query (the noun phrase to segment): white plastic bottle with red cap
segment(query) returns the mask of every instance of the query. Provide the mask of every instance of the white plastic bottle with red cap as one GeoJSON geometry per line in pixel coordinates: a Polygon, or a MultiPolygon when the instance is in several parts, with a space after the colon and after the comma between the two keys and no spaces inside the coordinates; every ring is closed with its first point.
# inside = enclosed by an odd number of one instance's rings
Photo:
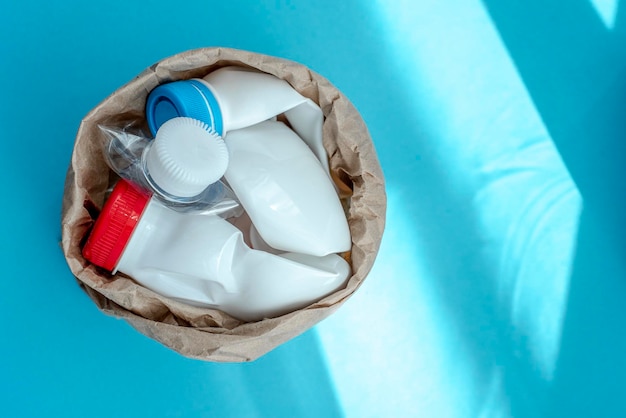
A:
{"type": "Polygon", "coordinates": [[[242,233],[227,221],[215,216],[183,214],[169,209],[129,182],[122,180],[117,184],[98,218],[83,250],[83,255],[94,264],[114,272],[121,271],[155,292],[190,304],[216,308],[244,321],[254,321],[283,314],[304,307],[343,287],[350,271],[348,263],[336,254],[319,257],[294,253],[277,255],[251,249],[244,243],[242,233]]]}

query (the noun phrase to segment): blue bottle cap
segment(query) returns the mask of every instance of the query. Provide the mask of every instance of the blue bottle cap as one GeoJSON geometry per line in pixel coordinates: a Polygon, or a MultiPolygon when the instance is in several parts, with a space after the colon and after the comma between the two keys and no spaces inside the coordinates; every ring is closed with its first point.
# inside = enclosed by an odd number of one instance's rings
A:
{"type": "Polygon", "coordinates": [[[220,135],[224,134],[222,117],[217,100],[209,88],[200,80],[193,79],[177,81],[161,85],[152,90],[148,97],[146,105],[146,117],[151,134],[155,135],[161,125],[167,121],[176,117],[188,117],[202,121],[220,135]]]}

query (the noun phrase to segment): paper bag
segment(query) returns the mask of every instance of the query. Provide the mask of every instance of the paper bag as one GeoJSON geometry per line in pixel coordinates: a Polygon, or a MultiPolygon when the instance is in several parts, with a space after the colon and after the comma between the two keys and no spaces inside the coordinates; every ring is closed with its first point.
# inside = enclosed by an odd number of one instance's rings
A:
{"type": "Polygon", "coordinates": [[[187,357],[220,362],[236,362],[253,360],[308,329],[335,311],[361,284],[373,265],[381,240],[385,221],[386,199],[383,175],[370,137],[362,118],[346,97],[325,79],[300,64],[282,59],[244,51],[224,48],[205,48],[181,53],[153,65],[95,107],[81,122],[66,179],[62,212],[62,248],[70,268],[81,286],[103,312],[127,321],[138,331],[187,357]],[[211,71],[227,65],[255,68],[285,80],[302,94],[320,105],[325,117],[323,128],[324,146],[329,156],[332,175],[339,187],[348,218],[353,244],[351,251],[346,256],[352,267],[352,274],[344,288],[307,307],[285,315],[252,323],[244,323],[218,310],[189,306],[154,293],[122,274],[115,276],[88,263],[81,255],[82,245],[104,200],[106,192],[118,178],[106,165],[103,151],[105,138],[97,125],[122,126],[131,123],[145,126],[144,108],[147,96],[157,85],[175,80],[203,77],[211,71]]]}

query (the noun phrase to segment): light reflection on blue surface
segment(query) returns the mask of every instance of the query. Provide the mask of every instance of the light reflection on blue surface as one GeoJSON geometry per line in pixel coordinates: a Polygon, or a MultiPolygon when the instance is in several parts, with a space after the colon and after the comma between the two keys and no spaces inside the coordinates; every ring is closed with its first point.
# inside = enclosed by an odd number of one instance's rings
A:
{"type": "Polygon", "coordinates": [[[334,317],[318,325],[317,329],[321,342],[325,349],[329,370],[343,407],[349,416],[359,417],[406,416],[458,416],[460,410],[470,412],[475,384],[472,378],[471,353],[455,331],[453,321],[441,304],[429,272],[429,260],[423,247],[428,244],[420,240],[407,214],[411,212],[403,194],[391,185],[388,191],[388,215],[389,223],[378,260],[370,276],[359,291],[334,317]]]}
{"type": "MultiPolygon", "coordinates": [[[[560,157],[481,1],[473,0],[440,3],[434,0],[417,3],[408,1],[378,2],[378,11],[387,34],[388,58],[397,82],[403,86],[409,111],[426,134],[402,138],[406,147],[421,155],[408,171],[413,174],[401,180],[412,188],[396,185],[395,168],[383,165],[388,175],[390,191],[388,226],[382,252],[372,275],[344,311],[318,327],[344,408],[357,416],[395,416],[409,410],[429,416],[509,416],[511,391],[518,390],[517,397],[525,398],[551,379],[557,362],[582,199],[560,157]],[[343,368],[354,355],[381,359],[366,372],[379,377],[376,383],[359,383],[359,371],[343,368]],[[362,403],[361,391],[395,402],[376,412],[377,401],[362,403]],[[404,385],[386,391],[389,369],[404,385]],[[360,352],[340,354],[339,347],[356,341],[360,352]],[[348,325],[360,320],[369,323],[368,332],[348,325]]],[[[527,412],[540,408],[540,399],[525,406],[527,412]]]]}
{"type": "Polygon", "coordinates": [[[449,175],[449,179],[460,190],[474,193],[473,206],[483,247],[481,256],[500,266],[493,278],[499,300],[510,312],[511,325],[526,338],[544,377],[551,377],[557,359],[571,264],[581,205],[581,198],[555,148],[486,12],[478,1],[457,1],[453,9],[449,3],[427,2],[422,12],[407,13],[409,3],[380,4],[383,10],[387,10],[388,26],[396,29],[400,36],[394,39],[396,61],[407,67],[418,63],[421,82],[415,87],[415,73],[411,73],[403,80],[420,103],[413,111],[429,111],[435,114],[431,122],[437,134],[433,138],[433,146],[449,175]],[[428,101],[420,100],[424,85],[428,86],[428,101]],[[412,31],[424,34],[413,39],[405,35],[412,31]],[[397,19],[402,15],[407,21],[397,19]]]}
{"type": "Polygon", "coordinates": [[[544,379],[551,379],[558,357],[562,325],[566,306],[571,268],[581,206],[581,198],[547,134],[538,139],[510,140],[508,156],[487,162],[481,172],[484,184],[477,192],[474,202],[475,208],[481,219],[481,225],[486,241],[485,255],[493,259],[498,266],[498,271],[495,277],[499,302],[509,308],[511,324],[519,334],[524,336],[544,379]]]}
{"type": "Polygon", "coordinates": [[[626,10],[620,2],[612,29],[608,29],[589,0],[575,0],[565,4],[558,0],[530,0],[523,2],[503,0],[483,0],[537,107],[584,200],[584,209],[581,217],[570,284],[567,310],[557,368],[550,388],[544,395],[547,401],[543,416],[624,416],[623,389],[626,383],[626,358],[622,354],[626,349],[624,298],[626,294],[626,216],[626,185],[625,179],[626,133],[626,49],[626,10]]]}
{"type": "Polygon", "coordinates": [[[615,23],[620,0],[589,0],[603,22],[608,29],[613,29],[615,23]]]}

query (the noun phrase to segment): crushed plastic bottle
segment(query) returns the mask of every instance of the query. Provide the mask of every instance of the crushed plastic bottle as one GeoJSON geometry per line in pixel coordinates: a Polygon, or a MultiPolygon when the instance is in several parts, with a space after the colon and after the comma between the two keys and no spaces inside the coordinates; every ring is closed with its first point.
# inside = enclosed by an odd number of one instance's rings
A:
{"type": "Polygon", "coordinates": [[[277,255],[251,249],[244,243],[242,232],[221,217],[181,213],[170,209],[130,182],[119,180],[96,222],[83,250],[83,256],[94,264],[114,273],[118,271],[125,273],[144,286],[160,294],[192,305],[216,308],[244,321],[255,321],[284,314],[308,305],[341,288],[350,274],[350,267],[344,259],[335,254],[318,257],[305,254],[291,253],[277,255]]]}

